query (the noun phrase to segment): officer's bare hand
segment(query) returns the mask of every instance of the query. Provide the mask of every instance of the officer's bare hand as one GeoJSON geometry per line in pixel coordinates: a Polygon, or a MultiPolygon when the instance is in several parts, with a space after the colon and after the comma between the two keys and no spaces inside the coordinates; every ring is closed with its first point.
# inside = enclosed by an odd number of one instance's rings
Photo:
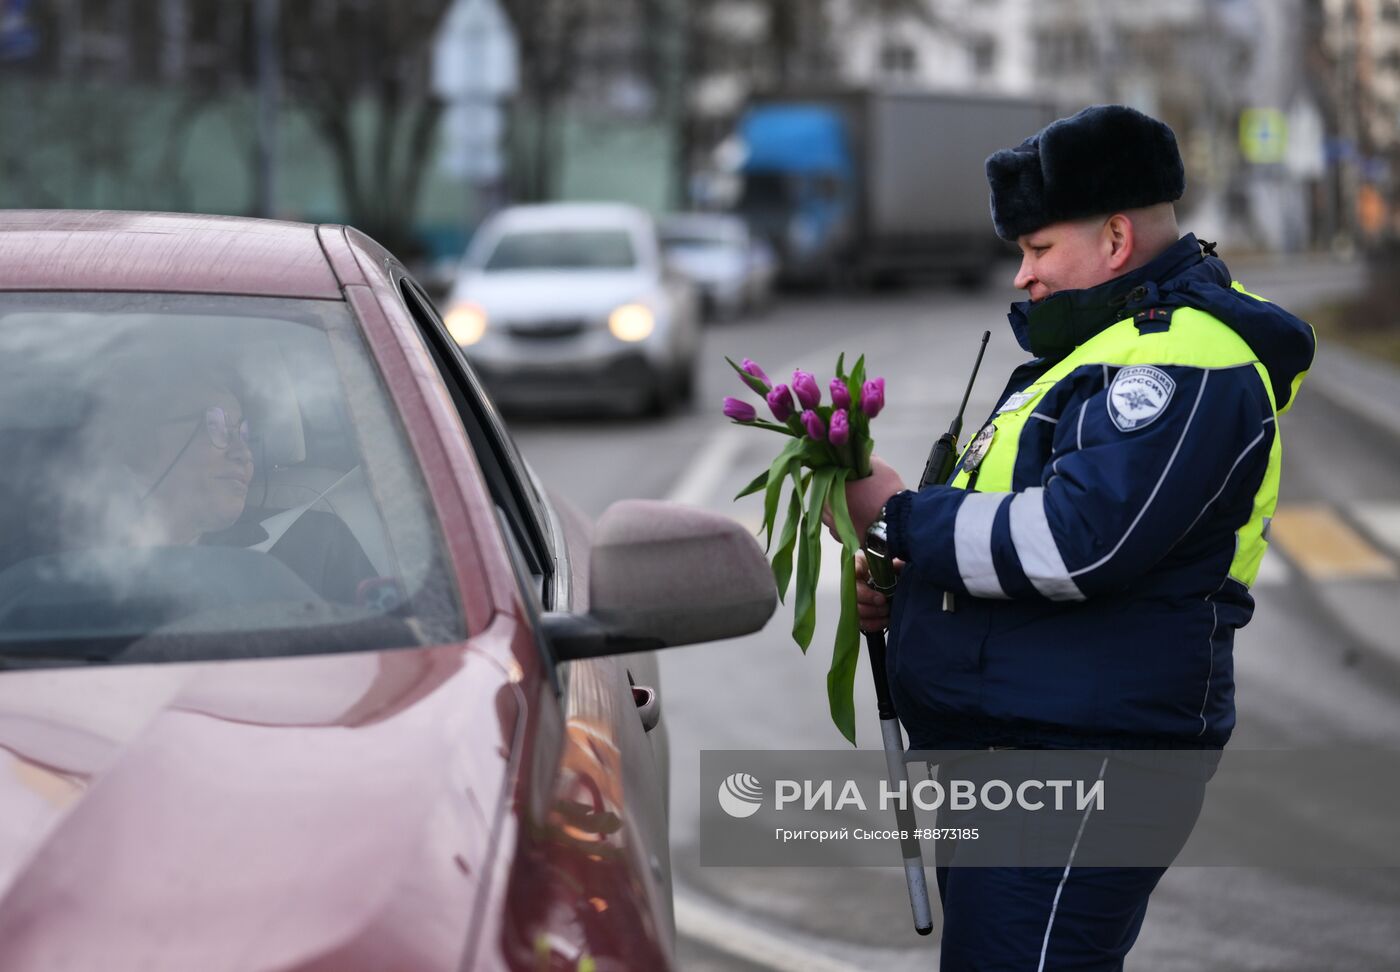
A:
{"type": "MultiPolygon", "coordinates": [[[[890,609],[889,599],[868,586],[869,572],[864,551],[858,551],[855,555],[855,566],[858,616],[861,630],[869,632],[883,631],[887,628],[890,609]]],[[[902,570],[905,562],[896,558],[892,563],[897,576],[902,570]]]]}
{"type": "Polygon", "coordinates": [[[863,540],[868,529],[890,497],[906,488],[899,474],[878,456],[871,455],[871,476],[856,480],[848,480],[846,484],[847,505],[857,536],[863,540]]]}

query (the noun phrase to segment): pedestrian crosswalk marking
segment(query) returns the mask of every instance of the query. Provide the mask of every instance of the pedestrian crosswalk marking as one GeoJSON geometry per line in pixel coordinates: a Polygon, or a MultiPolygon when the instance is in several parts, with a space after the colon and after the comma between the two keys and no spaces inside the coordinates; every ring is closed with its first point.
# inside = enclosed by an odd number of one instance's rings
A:
{"type": "Polygon", "coordinates": [[[1393,503],[1361,503],[1352,508],[1351,512],[1369,534],[1396,554],[1400,554],[1400,504],[1393,503]]]}
{"type": "Polygon", "coordinates": [[[1255,580],[1253,587],[1274,586],[1281,586],[1287,584],[1291,578],[1291,571],[1286,561],[1276,552],[1266,552],[1255,580]]]}
{"type": "Polygon", "coordinates": [[[1353,529],[1328,505],[1317,503],[1280,505],[1270,526],[1270,540],[1313,580],[1396,579],[1400,573],[1394,560],[1380,551],[1353,529]]]}

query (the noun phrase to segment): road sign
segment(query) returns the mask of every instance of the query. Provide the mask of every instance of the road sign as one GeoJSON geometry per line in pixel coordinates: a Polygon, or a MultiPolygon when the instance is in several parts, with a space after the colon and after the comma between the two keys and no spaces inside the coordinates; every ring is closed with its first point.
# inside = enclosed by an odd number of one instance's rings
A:
{"type": "Polygon", "coordinates": [[[1242,111],[1240,122],[1240,147],[1245,160],[1254,164],[1277,164],[1283,162],[1286,156],[1288,137],[1287,121],[1283,112],[1272,108],[1253,108],[1242,111]]]}
{"type": "Polygon", "coordinates": [[[451,176],[476,182],[489,182],[500,178],[505,167],[501,151],[501,142],[504,131],[504,115],[499,105],[485,101],[476,103],[464,102],[447,106],[443,116],[442,139],[445,150],[439,163],[442,170],[451,176]]]}
{"type": "Polygon", "coordinates": [[[1300,179],[1317,179],[1324,175],[1327,165],[1325,124],[1319,109],[1310,98],[1301,97],[1293,104],[1288,113],[1288,134],[1285,164],[1290,175],[1300,179]]]}
{"type": "Polygon", "coordinates": [[[440,167],[451,176],[484,183],[498,179],[505,167],[500,148],[504,124],[500,100],[514,93],[518,85],[517,49],[514,34],[497,0],[456,0],[449,9],[435,41],[432,66],[432,86],[435,93],[446,101],[440,167]]]}
{"type": "Polygon", "coordinates": [[[435,93],[449,102],[504,98],[514,93],[518,85],[517,51],[514,33],[497,0],[455,0],[445,16],[435,42],[432,64],[432,86],[435,93]]]}

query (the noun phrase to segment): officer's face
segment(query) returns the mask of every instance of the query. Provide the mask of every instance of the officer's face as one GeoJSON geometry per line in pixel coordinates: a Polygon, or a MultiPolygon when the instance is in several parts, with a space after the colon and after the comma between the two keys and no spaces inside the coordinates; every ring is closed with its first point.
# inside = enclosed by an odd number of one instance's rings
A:
{"type": "Polygon", "coordinates": [[[1026,290],[1032,301],[1039,301],[1059,291],[1094,287],[1111,279],[1120,272],[1110,264],[1115,252],[1105,219],[1091,219],[1056,223],[1018,238],[1023,258],[1014,282],[1017,288],[1026,290]]]}

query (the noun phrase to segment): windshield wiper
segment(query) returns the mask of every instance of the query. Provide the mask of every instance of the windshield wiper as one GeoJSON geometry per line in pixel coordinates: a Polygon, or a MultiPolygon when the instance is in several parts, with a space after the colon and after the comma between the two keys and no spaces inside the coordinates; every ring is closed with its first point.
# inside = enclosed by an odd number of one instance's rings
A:
{"type": "Polygon", "coordinates": [[[133,634],[69,639],[0,639],[0,670],[11,670],[48,667],[77,667],[91,665],[106,665],[112,663],[141,636],[133,634]]]}

